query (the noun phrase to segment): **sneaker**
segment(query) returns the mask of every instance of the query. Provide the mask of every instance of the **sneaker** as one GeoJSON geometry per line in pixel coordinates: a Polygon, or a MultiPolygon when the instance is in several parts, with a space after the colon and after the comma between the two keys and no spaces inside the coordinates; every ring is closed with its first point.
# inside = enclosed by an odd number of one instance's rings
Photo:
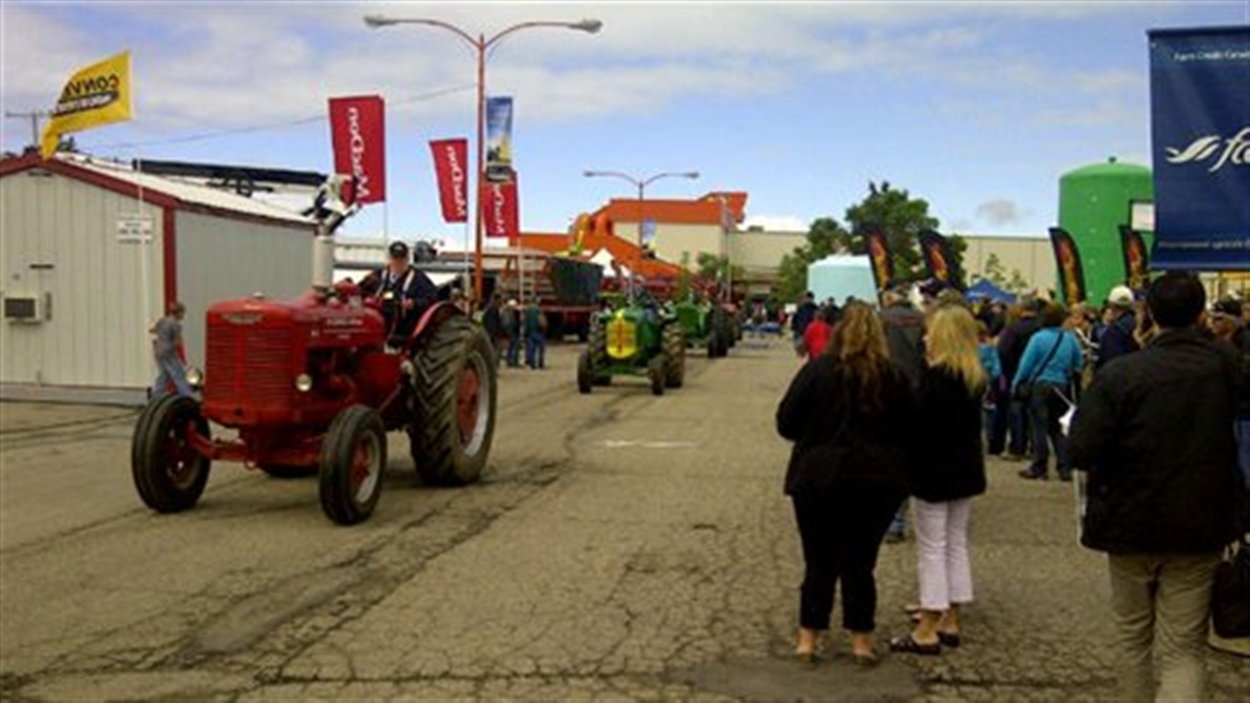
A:
{"type": "Polygon", "coordinates": [[[1018,472],[1019,477],[1029,480],[1040,480],[1044,481],[1048,479],[1048,475],[1045,473],[1036,473],[1029,469],[1024,469],[1018,472]]]}

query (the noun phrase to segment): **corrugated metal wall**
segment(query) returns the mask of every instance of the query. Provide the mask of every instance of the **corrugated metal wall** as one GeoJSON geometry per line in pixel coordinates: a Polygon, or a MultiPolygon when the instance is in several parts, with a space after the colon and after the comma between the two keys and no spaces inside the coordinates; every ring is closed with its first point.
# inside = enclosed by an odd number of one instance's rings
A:
{"type": "Polygon", "coordinates": [[[176,217],[177,284],[179,298],[187,307],[187,316],[184,322],[184,335],[189,362],[204,367],[204,320],[206,308],[214,302],[248,296],[258,291],[274,298],[291,298],[307,290],[311,282],[312,226],[262,224],[179,210],[176,217]]]}
{"type": "Polygon", "coordinates": [[[139,212],[139,201],[69,178],[34,169],[0,178],[0,272],[4,294],[51,294],[51,319],[38,324],[0,323],[0,382],[33,383],[131,388],[147,386],[154,374],[148,326],[163,311],[162,210],[145,203],[141,211],[152,217],[154,236],[152,244],[119,243],[115,228],[119,214],[139,212]],[[143,274],[146,254],[146,286],[143,274]],[[142,309],[146,298],[149,312],[142,309]]]}

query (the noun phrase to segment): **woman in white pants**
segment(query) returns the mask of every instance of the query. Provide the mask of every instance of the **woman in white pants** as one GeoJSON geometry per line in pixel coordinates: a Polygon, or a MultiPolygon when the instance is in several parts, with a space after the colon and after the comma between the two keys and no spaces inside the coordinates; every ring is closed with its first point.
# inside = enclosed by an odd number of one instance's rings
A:
{"type": "Polygon", "coordinates": [[[988,382],[979,357],[977,323],[969,311],[959,305],[940,308],[930,317],[925,338],[928,366],[922,377],[920,388],[921,431],[920,450],[911,463],[911,492],[914,504],[920,599],[920,619],[912,633],[890,640],[893,651],[932,655],[940,653],[942,644],[955,648],[960,642],[958,608],[974,600],[967,537],[971,498],[986,491],[986,482],[982,436],[982,401],[988,382]]]}

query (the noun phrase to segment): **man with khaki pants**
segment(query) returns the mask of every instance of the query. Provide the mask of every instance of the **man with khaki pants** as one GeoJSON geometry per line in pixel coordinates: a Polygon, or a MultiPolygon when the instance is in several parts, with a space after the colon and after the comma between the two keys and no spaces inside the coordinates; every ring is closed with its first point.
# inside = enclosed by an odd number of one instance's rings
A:
{"type": "Polygon", "coordinates": [[[1099,370],[1074,419],[1070,449],[1075,467],[1088,473],[1088,498],[1081,542],[1089,548],[1109,553],[1112,609],[1116,626],[1117,675],[1123,700],[1201,700],[1205,698],[1205,649],[1213,573],[1223,547],[1236,538],[1238,516],[1245,492],[1238,468],[1234,431],[1235,399],[1243,380],[1236,355],[1199,335],[1194,328],[1205,307],[1205,292],[1199,280],[1185,274],[1169,273],[1153,282],[1147,301],[1158,331],[1146,348],[1112,361],[1099,370]]]}

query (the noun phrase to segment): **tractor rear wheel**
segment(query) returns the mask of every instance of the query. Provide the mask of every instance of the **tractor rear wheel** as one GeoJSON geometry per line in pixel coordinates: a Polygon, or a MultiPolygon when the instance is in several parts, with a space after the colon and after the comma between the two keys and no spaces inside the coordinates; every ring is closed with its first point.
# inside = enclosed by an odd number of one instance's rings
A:
{"type": "Polygon", "coordinates": [[[720,348],[721,344],[719,331],[713,324],[709,329],[706,342],[707,358],[713,359],[721,357],[720,348]]]}
{"type": "Polygon", "coordinates": [[[383,474],[387,460],[387,446],[384,426],[376,411],[364,405],[354,405],[342,411],[336,416],[325,437],[321,451],[319,471],[319,496],[324,513],[333,521],[341,525],[352,525],[369,518],[381,494],[383,474]]]}
{"type": "Polygon", "coordinates": [[[584,350],[579,356],[577,370],[577,385],[580,394],[590,394],[594,384],[593,370],[591,365],[589,352],[584,350]]]}
{"type": "Polygon", "coordinates": [[[648,369],[647,371],[650,382],[653,395],[660,396],[664,394],[666,383],[666,358],[664,354],[658,354],[648,362],[648,369]]]}
{"type": "MultiPolygon", "coordinates": [[[[725,357],[731,345],[732,333],[730,328],[728,316],[723,308],[716,306],[709,312],[709,328],[716,339],[715,358],[725,357]]],[[[709,351],[713,347],[709,345],[709,351]]]]}
{"type": "Polygon", "coordinates": [[[683,329],[679,323],[673,322],[665,326],[662,335],[662,347],[667,361],[665,375],[666,385],[670,388],[681,388],[684,383],[686,341],[683,329]]]}
{"type": "Polygon", "coordinates": [[[413,423],[408,429],[413,459],[422,482],[432,486],[461,486],[475,482],[485,467],[493,438],[496,410],[496,370],[492,348],[485,332],[465,317],[450,317],[429,334],[414,354],[413,423]]]}
{"type": "Polygon", "coordinates": [[[141,415],[132,442],[132,477],[136,488],[144,503],[158,512],[171,513],[189,509],[196,504],[204,489],[211,465],[209,458],[198,452],[191,443],[191,433],[198,433],[207,438],[210,432],[208,421],[201,413],[199,402],[191,398],[178,396],[164,396],[151,403],[141,415]]]}

